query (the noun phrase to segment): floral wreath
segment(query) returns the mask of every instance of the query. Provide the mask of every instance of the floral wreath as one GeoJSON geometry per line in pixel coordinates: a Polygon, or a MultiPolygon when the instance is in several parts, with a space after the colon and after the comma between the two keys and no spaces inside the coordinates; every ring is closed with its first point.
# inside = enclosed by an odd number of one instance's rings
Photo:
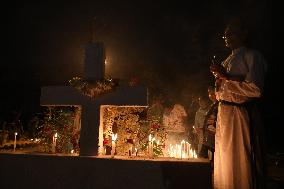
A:
{"type": "Polygon", "coordinates": [[[96,98],[104,94],[112,92],[117,86],[117,82],[116,82],[112,79],[108,79],[104,78],[96,81],[91,81],[84,79],[80,77],[73,77],[69,82],[70,86],[71,86],[80,91],[82,94],[92,98],[96,98]]]}

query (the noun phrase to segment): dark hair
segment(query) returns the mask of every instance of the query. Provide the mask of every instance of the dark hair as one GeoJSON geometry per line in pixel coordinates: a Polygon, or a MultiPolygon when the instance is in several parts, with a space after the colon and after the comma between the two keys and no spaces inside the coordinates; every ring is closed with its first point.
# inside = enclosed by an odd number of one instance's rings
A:
{"type": "Polygon", "coordinates": [[[208,85],[208,92],[210,90],[211,91],[215,90],[215,87],[210,85],[209,87],[208,85]]]}
{"type": "Polygon", "coordinates": [[[204,101],[208,101],[209,99],[207,92],[206,94],[203,94],[199,96],[199,99],[204,101]]]}
{"type": "Polygon", "coordinates": [[[172,107],[174,103],[173,102],[171,99],[167,99],[163,102],[163,106],[166,107],[172,107]]]}
{"type": "Polygon", "coordinates": [[[239,16],[235,16],[237,17],[232,17],[229,21],[226,27],[226,29],[230,28],[231,32],[235,32],[234,33],[239,35],[240,36],[246,37],[248,33],[248,28],[246,23],[244,19],[245,18],[243,18],[239,16]]]}

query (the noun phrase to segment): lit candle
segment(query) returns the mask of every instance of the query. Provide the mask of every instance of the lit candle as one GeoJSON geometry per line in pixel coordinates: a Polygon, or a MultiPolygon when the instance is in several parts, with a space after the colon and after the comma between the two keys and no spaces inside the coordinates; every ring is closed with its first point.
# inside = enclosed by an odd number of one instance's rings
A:
{"type": "Polygon", "coordinates": [[[187,148],[187,158],[189,158],[190,154],[189,149],[190,151],[190,143],[186,142],[187,148]]]}
{"type": "Polygon", "coordinates": [[[17,132],[15,132],[14,135],[15,135],[14,140],[14,151],[15,153],[16,145],[16,140],[17,132]]]}
{"type": "Polygon", "coordinates": [[[149,146],[148,151],[149,149],[148,154],[149,152],[149,158],[152,158],[153,156],[153,141],[152,143],[153,140],[151,134],[149,136],[149,146]]]}
{"type": "Polygon", "coordinates": [[[181,155],[181,160],[183,157],[183,152],[184,154],[183,149],[185,152],[185,141],[183,139],[181,142],[181,151],[180,149],[181,155]]]}
{"type": "Polygon", "coordinates": [[[136,147],[135,150],[135,156],[137,156],[138,151],[136,147]]]}
{"type": "Polygon", "coordinates": [[[179,151],[179,147],[181,147],[177,144],[176,143],[175,154],[175,158],[179,158],[179,153],[180,155],[179,151]]]}
{"type": "Polygon", "coordinates": [[[53,137],[52,152],[55,153],[56,151],[56,142],[58,135],[56,132],[55,135],[53,137]]]}
{"type": "Polygon", "coordinates": [[[194,149],[193,154],[193,158],[197,159],[197,155],[194,149]]]}
{"type": "Polygon", "coordinates": [[[114,158],[116,145],[117,134],[112,134],[112,144],[111,157],[114,158]]]}
{"type": "Polygon", "coordinates": [[[55,139],[53,135],[52,142],[52,153],[55,153],[55,147],[54,143],[55,139]]]}
{"type": "Polygon", "coordinates": [[[169,144],[168,153],[171,158],[172,156],[172,144],[169,144]]]}

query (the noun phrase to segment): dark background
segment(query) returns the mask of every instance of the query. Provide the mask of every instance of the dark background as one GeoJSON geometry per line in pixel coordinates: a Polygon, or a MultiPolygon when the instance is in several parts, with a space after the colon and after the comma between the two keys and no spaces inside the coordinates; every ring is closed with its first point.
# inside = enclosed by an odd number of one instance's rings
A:
{"type": "Polygon", "coordinates": [[[103,41],[106,47],[107,63],[105,76],[127,80],[134,77],[149,86],[152,96],[161,94],[168,98],[172,98],[188,107],[191,97],[206,93],[207,85],[212,84],[213,78],[209,71],[209,64],[214,54],[220,62],[230,53],[224,46],[222,37],[226,23],[232,16],[239,15],[245,17],[250,30],[250,37],[249,46],[259,50],[264,56],[269,67],[265,88],[264,99],[262,103],[263,119],[265,124],[269,147],[270,151],[282,151],[281,142],[282,135],[279,131],[281,112],[276,110],[280,96],[276,84],[280,79],[280,71],[274,58],[273,43],[275,32],[272,26],[272,3],[267,0],[245,0],[239,1],[219,0],[205,1],[171,2],[157,1],[153,2],[141,1],[119,2],[101,1],[80,1],[80,3],[62,2],[48,2],[44,3],[12,2],[2,6],[2,48],[3,46],[0,74],[1,97],[0,108],[1,123],[11,111],[21,112],[21,119],[26,129],[29,119],[40,111],[39,100],[41,87],[49,85],[67,85],[70,78],[83,75],[84,45],[90,41],[103,41]]]}

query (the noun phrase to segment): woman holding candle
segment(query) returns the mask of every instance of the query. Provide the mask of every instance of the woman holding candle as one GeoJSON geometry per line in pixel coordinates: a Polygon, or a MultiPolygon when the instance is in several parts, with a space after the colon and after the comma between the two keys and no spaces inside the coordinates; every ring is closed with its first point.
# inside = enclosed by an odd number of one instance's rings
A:
{"type": "Polygon", "coordinates": [[[204,142],[203,137],[204,139],[203,133],[204,121],[206,117],[206,115],[210,107],[209,104],[209,98],[206,96],[204,95],[199,97],[199,106],[200,106],[195,115],[195,118],[194,131],[197,135],[198,141],[198,147],[197,152],[200,158],[201,157],[206,158],[208,157],[208,153],[206,147],[205,149],[203,144],[204,142]]]}
{"type": "Polygon", "coordinates": [[[262,95],[266,68],[266,64],[261,54],[254,50],[245,47],[244,44],[247,31],[242,20],[238,18],[233,20],[226,26],[224,38],[226,46],[232,50],[231,55],[220,65],[215,64],[210,66],[210,70],[216,76],[216,97],[219,103],[216,128],[215,145],[214,170],[214,188],[223,189],[242,189],[261,188],[265,187],[264,182],[264,167],[263,160],[264,154],[263,149],[263,127],[262,129],[256,102],[262,95]]]}

